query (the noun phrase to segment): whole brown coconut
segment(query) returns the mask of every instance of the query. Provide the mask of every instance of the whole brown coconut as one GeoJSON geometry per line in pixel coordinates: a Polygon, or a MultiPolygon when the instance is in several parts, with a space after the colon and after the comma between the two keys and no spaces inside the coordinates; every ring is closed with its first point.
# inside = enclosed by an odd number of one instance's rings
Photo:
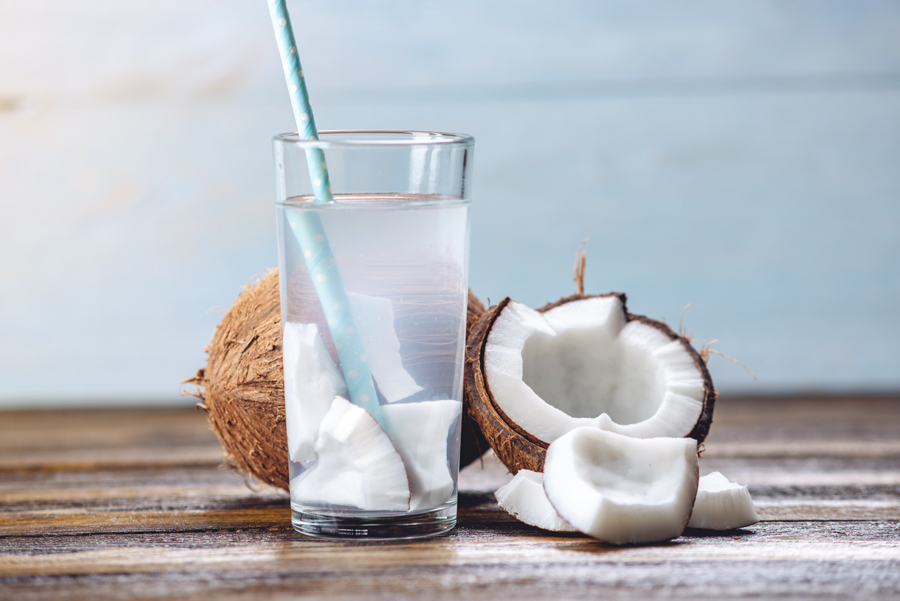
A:
{"type": "MultiPolygon", "coordinates": [[[[511,299],[507,297],[484,314],[468,337],[466,369],[466,385],[469,391],[469,415],[478,425],[496,455],[514,475],[521,469],[542,472],[548,443],[540,440],[515,424],[496,403],[484,374],[484,353],[490,331],[501,312],[509,305],[511,299]]],[[[716,395],[711,378],[704,361],[686,338],[676,333],[664,323],[643,316],[630,314],[626,311],[626,321],[638,321],[657,329],[671,340],[680,342],[691,356],[702,375],[705,391],[701,413],[693,429],[687,436],[703,442],[710,428],[716,395]]],[[[622,293],[610,293],[602,295],[585,295],[580,293],[546,305],[536,311],[542,313],[570,302],[592,298],[617,296],[621,301],[624,309],[627,297],[622,293]]]]}
{"type": "MultiPolygon", "coordinates": [[[[285,416],[281,313],[278,270],[274,269],[256,283],[247,286],[221,321],[207,350],[209,356],[207,366],[185,383],[199,385],[201,389],[192,393],[203,401],[197,405],[206,411],[211,425],[222,445],[226,463],[268,484],[285,489],[289,488],[288,457],[285,416]]],[[[460,468],[476,459],[489,447],[480,432],[463,410],[460,468]]],[[[471,330],[485,310],[480,301],[469,291],[467,311],[467,332],[471,330]]]]}

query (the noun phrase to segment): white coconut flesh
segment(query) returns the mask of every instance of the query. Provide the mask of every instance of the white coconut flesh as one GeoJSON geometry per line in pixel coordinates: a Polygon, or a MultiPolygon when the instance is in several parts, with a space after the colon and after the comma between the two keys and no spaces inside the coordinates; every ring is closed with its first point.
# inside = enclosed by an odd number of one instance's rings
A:
{"type": "Polygon", "coordinates": [[[382,405],[382,413],[394,444],[405,465],[410,487],[410,510],[428,509],[436,507],[449,500],[455,488],[454,480],[450,472],[448,453],[449,434],[456,426],[460,418],[462,403],[454,400],[437,400],[423,402],[382,405]]]}
{"type": "Polygon", "coordinates": [[[372,376],[380,391],[388,403],[396,402],[423,390],[406,370],[402,363],[399,340],[395,329],[392,303],[390,299],[350,293],[349,299],[362,344],[372,376]]]}
{"type": "Polygon", "coordinates": [[[642,439],[629,437],[591,427],[582,427],[569,432],[552,443],[547,451],[544,470],[544,488],[548,499],[562,519],[580,531],[601,540],[616,544],[655,542],[672,539],[680,535],[688,523],[698,486],[699,470],[696,441],[689,438],[664,438],[642,439]]]}
{"type": "Polygon", "coordinates": [[[316,457],[315,446],[322,420],[331,407],[336,396],[348,396],[344,379],[327,350],[319,334],[316,324],[306,324],[286,322],[283,331],[284,380],[285,394],[285,413],[290,461],[305,463],[314,461],[316,457]]]}
{"type": "Polygon", "coordinates": [[[597,297],[567,302],[542,314],[516,302],[510,302],[494,322],[484,348],[484,373],[494,402],[514,424],[539,440],[549,443],[577,427],[592,426],[634,437],[683,437],[690,433],[700,417],[706,392],[702,373],[680,341],[673,340],[656,328],[638,321],[627,321],[624,306],[618,297],[597,297]]]}
{"type": "Polygon", "coordinates": [[[758,522],[758,517],[747,487],[731,482],[719,472],[714,472],[700,478],[698,490],[691,517],[688,526],[692,528],[716,530],[728,530],[745,527],[758,522]]]}
{"type": "MultiPolygon", "coordinates": [[[[330,407],[335,396],[348,396],[346,385],[342,375],[324,344],[316,324],[285,322],[283,333],[283,346],[285,385],[285,407],[290,459],[295,462],[306,463],[315,460],[314,446],[322,419],[330,407]]],[[[394,315],[390,299],[354,294],[349,297],[369,367],[378,389],[389,403],[403,399],[422,390],[402,365],[399,340],[394,327],[394,315]]]]}
{"type": "Polygon", "coordinates": [[[373,511],[408,511],[410,502],[410,487],[404,462],[391,440],[371,414],[341,397],[335,397],[330,408],[321,421],[315,446],[318,461],[291,481],[291,496],[294,501],[311,504],[347,507],[373,511]]]}
{"type": "Polygon", "coordinates": [[[543,474],[525,469],[518,471],[514,478],[495,492],[495,497],[500,507],[524,523],[546,530],[561,532],[576,532],[577,530],[562,519],[551,504],[546,495],[543,486],[543,474]]]}

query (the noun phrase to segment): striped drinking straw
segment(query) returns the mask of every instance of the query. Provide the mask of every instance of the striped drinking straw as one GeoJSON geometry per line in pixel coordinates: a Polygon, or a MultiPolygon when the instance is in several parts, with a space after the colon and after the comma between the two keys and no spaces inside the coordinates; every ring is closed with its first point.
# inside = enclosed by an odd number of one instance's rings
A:
{"type": "MultiPolygon", "coordinates": [[[[320,217],[315,211],[285,211],[288,223],[301,248],[309,273],[314,285],[339,357],[351,402],[367,410],[381,425],[385,426],[370,370],[342,280],[320,217]]],[[[283,65],[299,135],[303,140],[319,140],[285,0],[269,0],[270,13],[283,65]]],[[[334,203],[324,152],[320,148],[306,149],[308,166],[317,204],[334,203]]]]}

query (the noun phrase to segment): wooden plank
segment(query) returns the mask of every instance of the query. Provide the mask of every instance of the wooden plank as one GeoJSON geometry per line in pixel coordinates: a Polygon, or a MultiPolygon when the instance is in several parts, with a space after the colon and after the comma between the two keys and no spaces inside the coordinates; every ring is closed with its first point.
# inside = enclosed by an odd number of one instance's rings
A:
{"type": "Polygon", "coordinates": [[[197,587],[196,598],[239,598],[252,592],[329,598],[412,597],[428,592],[429,598],[446,598],[455,594],[482,600],[510,594],[539,599],[550,595],[579,598],[607,594],[624,598],[642,597],[651,592],[677,597],[739,591],[801,594],[812,598],[849,593],[861,585],[873,596],[888,596],[898,591],[900,556],[900,524],[843,524],[838,527],[809,524],[761,524],[742,531],[715,536],[688,535],[666,545],[619,547],[605,545],[578,535],[549,535],[527,526],[513,525],[506,529],[462,528],[450,536],[432,541],[371,544],[308,541],[285,531],[185,534],[175,537],[117,536],[88,541],[83,537],[62,537],[48,548],[35,543],[12,554],[0,554],[0,584],[25,599],[60,594],[109,596],[128,590],[121,598],[154,598],[187,592],[181,587],[197,587]]]}
{"type": "Polygon", "coordinates": [[[725,446],[739,444],[748,450],[754,446],[772,443],[778,445],[826,445],[831,441],[843,442],[885,444],[891,449],[900,437],[900,396],[894,395],[807,395],[803,396],[723,397],[717,402],[706,450],[712,453],[719,444],[725,446]]]}
{"type": "Polygon", "coordinates": [[[288,504],[283,502],[269,506],[263,503],[258,507],[242,507],[239,503],[232,506],[223,505],[209,509],[196,509],[171,511],[161,510],[106,510],[62,509],[27,512],[15,512],[3,514],[0,518],[0,536],[49,536],[63,534],[91,535],[99,533],[176,532],[190,532],[225,529],[266,528],[287,528],[290,523],[290,512],[288,504]]]}
{"type": "Polygon", "coordinates": [[[89,448],[119,448],[123,446],[191,446],[216,445],[216,439],[203,412],[192,408],[119,408],[111,409],[5,410],[0,413],[0,451],[40,451],[48,449],[63,450],[89,448]]]}
{"type": "MultiPolygon", "coordinates": [[[[297,535],[289,528],[233,529],[222,528],[203,532],[179,532],[99,534],[88,537],[80,535],[60,535],[51,537],[13,536],[0,538],[0,556],[25,555],[35,556],[113,548],[215,548],[235,544],[295,544],[380,547],[384,545],[411,545],[428,546],[430,541],[388,543],[315,541],[297,535]]],[[[719,533],[688,529],[682,538],[692,544],[720,544],[743,538],[744,542],[770,540],[794,540],[823,541],[838,540],[896,542],[900,533],[900,520],[825,523],[817,522],[763,522],[743,529],[719,533]]],[[[555,534],[542,531],[513,520],[503,522],[467,517],[453,534],[438,540],[463,542],[477,540],[486,545],[489,537],[497,537],[498,541],[514,540],[518,537],[546,537],[562,541],[582,537],[576,534],[555,534]]],[[[465,512],[471,517],[474,512],[465,512]]]]}
{"type": "Polygon", "coordinates": [[[223,462],[222,450],[217,446],[206,445],[202,446],[161,447],[153,446],[124,448],[106,447],[60,451],[47,449],[4,453],[0,461],[0,473],[7,471],[43,471],[47,472],[80,471],[96,469],[124,470],[168,466],[200,466],[213,467],[223,462]]]}
{"type": "Polygon", "coordinates": [[[703,562],[707,563],[789,561],[815,562],[833,560],[881,562],[900,562],[900,547],[890,541],[866,541],[837,537],[831,540],[809,541],[788,537],[750,542],[730,536],[713,541],[709,539],[686,539],[669,545],[614,547],[580,536],[518,536],[492,537],[490,545],[479,544],[476,535],[464,541],[461,536],[429,544],[418,543],[382,545],[375,554],[368,546],[311,542],[247,543],[208,549],[120,548],[34,556],[21,554],[3,556],[0,577],[77,575],[180,571],[197,569],[240,570],[259,572],[282,571],[301,562],[304,570],[313,573],[340,565],[345,575],[401,566],[411,572],[422,566],[490,566],[559,565],[589,563],[596,565],[627,563],[646,564],[655,562],[686,563],[703,562]]]}
{"type": "Polygon", "coordinates": [[[755,503],[760,520],[821,521],[880,520],[900,520],[900,499],[888,500],[855,500],[821,499],[789,500],[755,499],[755,503]]]}
{"type": "Polygon", "coordinates": [[[723,436],[717,432],[715,437],[705,446],[704,459],[737,457],[770,458],[822,458],[839,457],[900,459],[900,440],[847,440],[837,439],[815,440],[778,440],[732,441],[722,440],[723,436]]]}
{"type": "MultiPolygon", "coordinates": [[[[222,528],[289,528],[290,516],[286,495],[265,496],[249,493],[244,495],[200,495],[182,498],[160,497],[117,499],[113,502],[98,501],[96,505],[13,510],[0,513],[0,536],[6,536],[150,532],[201,531],[222,528]]],[[[900,498],[890,499],[755,498],[755,502],[761,520],[826,521],[871,520],[900,520],[900,498]]],[[[461,525],[509,522],[516,521],[497,507],[491,495],[476,497],[480,502],[474,506],[470,494],[462,494],[459,515],[461,525]]]]}
{"type": "Polygon", "coordinates": [[[42,471],[53,472],[98,469],[133,469],[158,466],[214,466],[222,463],[222,451],[203,413],[194,409],[108,409],[21,411],[5,411],[0,414],[0,474],[7,471],[42,471]]]}
{"type": "MultiPolygon", "coordinates": [[[[36,489],[24,488],[0,493],[0,501],[4,506],[4,510],[22,506],[31,507],[92,504],[99,505],[114,501],[118,504],[126,501],[137,502],[159,500],[168,504],[172,499],[192,503],[209,498],[223,499],[236,498],[246,498],[254,493],[241,481],[224,483],[207,483],[155,484],[143,483],[131,486],[103,487],[81,487],[75,488],[46,486],[36,489]]],[[[273,491],[265,497],[278,498],[284,502],[287,498],[286,492],[270,487],[263,487],[267,491],[273,491]]],[[[264,495],[253,495],[255,499],[264,495]]]]}

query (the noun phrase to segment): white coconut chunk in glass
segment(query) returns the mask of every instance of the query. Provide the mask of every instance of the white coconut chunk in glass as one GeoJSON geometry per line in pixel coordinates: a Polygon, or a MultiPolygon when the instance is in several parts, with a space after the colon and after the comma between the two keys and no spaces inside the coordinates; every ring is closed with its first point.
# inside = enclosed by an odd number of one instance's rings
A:
{"type": "Polygon", "coordinates": [[[542,313],[511,301],[494,322],[484,348],[484,372],[494,401],[513,423],[541,441],[549,443],[578,426],[593,426],[635,437],[681,437],[690,433],[700,416],[706,391],[702,373],[685,347],[656,328],[637,320],[627,321],[624,307],[619,297],[597,297],[568,302],[542,313]]]}
{"type": "Polygon", "coordinates": [[[700,478],[697,496],[694,505],[692,514],[688,526],[692,528],[716,530],[728,530],[745,527],[758,522],[758,517],[747,487],[731,482],[719,472],[714,472],[700,478]]]}
{"type": "Polygon", "coordinates": [[[382,406],[382,413],[394,444],[402,458],[406,468],[410,490],[410,510],[430,509],[438,506],[449,500],[455,488],[454,480],[450,472],[448,452],[449,433],[454,430],[460,419],[462,403],[454,400],[436,400],[411,403],[404,403],[382,406]]]}
{"type": "Polygon", "coordinates": [[[389,437],[370,413],[341,397],[335,397],[331,406],[321,423],[315,449],[318,459],[308,470],[294,478],[291,483],[291,499],[304,504],[332,505],[372,511],[405,511],[409,510],[410,490],[404,462],[389,437]]]}
{"type": "Polygon", "coordinates": [[[361,341],[368,365],[379,390],[389,403],[406,398],[422,390],[403,366],[400,351],[400,344],[395,328],[392,304],[391,299],[357,294],[349,294],[350,305],[359,331],[361,341]]]}
{"type": "Polygon", "coordinates": [[[547,451],[544,469],[544,488],[549,500],[561,518],[580,531],[603,541],[619,544],[665,541],[680,536],[688,522],[698,486],[699,470],[696,441],[689,438],[658,438],[642,439],[629,437],[591,427],[582,427],[569,432],[552,443],[547,451]]]}
{"type": "Polygon", "coordinates": [[[332,405],[335,396],[347,396],[347,390],[344,380],[323,342],[316,325],[286,322],[283,333],[284,382],[285,392],[285,412],[289,454],[291,461],[305,463],[315,460],[315,446],[320,423],[332,405]]]}
{"type": "Polygon", "coordinates": [[[561,532],[576,532],[577,530],[561,518],[548,500],[543,487],[543,473],[527,470],[519,470],[513,479],[494,493],[500,507],[524,523],[546,530],[561,532]]]}

